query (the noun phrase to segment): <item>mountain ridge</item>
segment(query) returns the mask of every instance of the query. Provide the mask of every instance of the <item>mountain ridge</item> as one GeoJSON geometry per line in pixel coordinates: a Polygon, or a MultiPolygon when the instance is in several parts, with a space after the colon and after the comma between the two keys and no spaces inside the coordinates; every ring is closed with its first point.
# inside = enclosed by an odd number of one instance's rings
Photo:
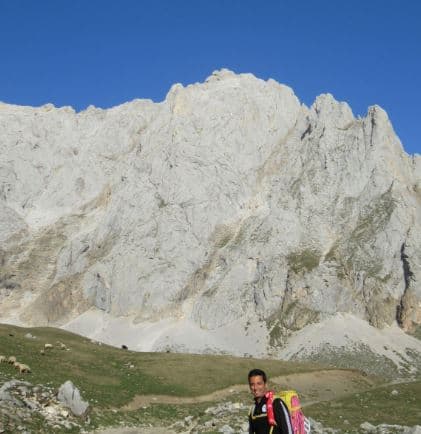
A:
{"type": "MultiPolygon", "coordinates": [[[[291,89],[272,80],[264,81],[249,75],[223,70],[214,72],[203,84],[173,85],[162,103],[139,99],[107,110],[90,107],[82,112],[47,105],[37,108],[0,105],[1,157],[0,161],[1,321],[21,324],[66,326],[89,335],[97,332],[93,318],[107,330],[121,321],[121,340],[126,329],[141,323],[158,337],[151,348],[189,348],[189,340],[210,339],[214,348],[243,352],[245,346],[265,355],[285,345],[290,335],[311,324],[325,321],[341,312],[347,313],[380,329],[397,323],[405,331],[415,330],[421,323],[421,235],[421,156],[407,156],[386,114],[379,106],[371,106],[365,118],[355,118],[347,103],[338,102],[329,94],[320,95],[309,108],[299,102],[291,89]]],[[[140,349],[149,342],[148,337],[137,338],[140,349]]]]}

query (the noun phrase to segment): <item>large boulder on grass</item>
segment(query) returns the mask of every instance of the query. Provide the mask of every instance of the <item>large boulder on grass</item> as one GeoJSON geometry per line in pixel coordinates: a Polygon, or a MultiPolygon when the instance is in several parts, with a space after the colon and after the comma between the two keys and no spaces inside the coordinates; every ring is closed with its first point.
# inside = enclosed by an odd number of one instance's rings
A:
{"type": "Polygon", "coordinates": [[[59,401],[69,408],[74,415],[79,416],[85,416],[87,412],[90,404],[82,399],[78,388],[69,380],[60,386],[57,397],[59,401]]]}

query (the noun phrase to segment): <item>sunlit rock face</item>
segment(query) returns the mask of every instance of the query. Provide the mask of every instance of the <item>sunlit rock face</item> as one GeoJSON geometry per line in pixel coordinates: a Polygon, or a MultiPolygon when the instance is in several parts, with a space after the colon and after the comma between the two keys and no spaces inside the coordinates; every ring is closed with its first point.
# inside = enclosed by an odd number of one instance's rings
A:
{"type": "Polygon", "coordinates": [[[264,327],[262,349],[279,345],[289,333],[343,311],[379,327],[397,322],[406,332],[421,324],[421,156],[407,156],[394,132],[386,113],[379,106],[370,107],[365,118],[355,118],[349,106],[328,95],[320,95],[309,109],[301,104],[291,89],[272,80],[263,81],[252,76],[223,70],[214,72],[205,82],[188,86],[174,85],[162,103],[139,99],[107,110],[91,107],[79,113],[68,107],[58,108],[48,105],[37,108],[0,104],[0,321],[34,325],[64,325],[89,310],[97,310],[113,317],[128,317],[133,324],[169,319],[191,324],[203,331],[228,330],[231,324],[240,324],[246,336],[250,323],[264,327]]]}

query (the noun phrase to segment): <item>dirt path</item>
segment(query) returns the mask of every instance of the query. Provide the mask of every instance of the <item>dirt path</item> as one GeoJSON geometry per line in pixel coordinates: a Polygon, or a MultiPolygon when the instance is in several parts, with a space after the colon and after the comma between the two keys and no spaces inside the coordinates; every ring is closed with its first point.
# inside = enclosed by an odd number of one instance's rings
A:
{"type": "MultiPolygon", "coordinates": [[[[271,386],[276,389],[287,389],[292,388],[298,391],[302,397],[304,406],[316,402],[340,397],[349,394],[368,389],[374,386],[374,382],[357,371],[341,370],[323,370],[314,372],[295,374],[271,378],[271,386]]],[[[218,401],[249,391],[248,385],[243,384],[239,385],[235,385],[204,395],[193,397],[180,397],[165,395],[138,395],[127,405],[121,408],[123,410],[135,410],[154,403],[173,404],[190,404],[206,402],[218,401]]]]}
{"type": "Polygon", "coordinates": [[[115,428],[110,428],[94,431],[89,434],[174,434],[177,432],[166,428],[155,427],[151,428],[133,427],[119,427],[115,428]]]}

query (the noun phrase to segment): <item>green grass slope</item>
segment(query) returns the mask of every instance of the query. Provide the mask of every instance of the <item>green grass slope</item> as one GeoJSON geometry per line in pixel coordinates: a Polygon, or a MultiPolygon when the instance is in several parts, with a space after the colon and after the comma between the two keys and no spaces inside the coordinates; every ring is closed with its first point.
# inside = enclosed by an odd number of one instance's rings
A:
{"type": "Polygon", "coordinates": [[[173,353],[143,353],[124,350],[102,344],[94,343],[88,339],[56,328],[33,328],[29,329],[6,325],[0,325],[0,355],[16,356],[17,360],[30,365],[32,374],[19,374],[11,365],[0,364],[0,378],[8,378],[12,373],[15,377],[33,382],[57,387],[69,379],[77,386],[83,388],[85,399],[98,401],[97,405],[101,407],[119,407],[125,405],[137,394],[150,394],[182,396],[204,395],[232,385],[246,383],[248,371],[257,366],[270,372],[272,376],[285,375],[290,373],[314,371],[321,368],[309,363],[296,363],[271,360],[258,360],[250,358],[238,358],[227,356],[181,354],[173,353]],[[55,347],[40,354],[46,343],[51,343],[55,347]],[[61,350],[58,343],[63,343],[67,349],[61,350]],[[36,338],[24,337],[29,332],[36,338]]]}
{"type": "MultiPolygon", "coordinates": [[[[229,401],[245,404],[235,416],[228,414],[220,420],[237,427],[247,419],[247,406],[250,402],[250,395],[244,387],[236,393],[228,393],[229,387],[246,383],[248,370],[257,367],[264,369],[271,377],[286,376],[293,379],[300,373],[309,377],[309,385],[300,391],[305,402],[313,401],[305,409],[305,413],[329,427],[339,428],[343,432],[358,432],[359,425],[363,422],[413,425],[421,422],[421,412],[417,403],[421,402],[421,382],[410,382],[380,388],[382,380],[356,371],[343,371],[348,385],[335,380],[336,385],[327,384],[322,395],[320,386],[315,388],[312,380],[319,378],[322,372],[329,377],[325,367],[312,363],[300,363],[225,356],[164,353],[142,353],[125,350],[93,342],[89,339],[56,328],[24,328],[0,324],[0,355],[16,357],[20,362],[28,364],[33,372],[21,375],[12,365],[0,363],[0,385],[13,378],[22,380],[56,389],[67,380],[71,380],[81,391],[82,398],[90,402],[89,426],[81,422],[85,430],[100,426],[131,425],[169,426],[188,417],[192,418],[197,432],[218,432],[205,427],[211,416],[205,409],[218,403],[229,401]],[[132,405],[139,396],[143,398],[143,405],[132,405]],[[199,397],[211,394],[212,398],[207,402],[199,397]],[[42,352],[46,343],[52,344],[53,348],[42,352]],[[157,399],[157,395],[166,395],[168,401],[157,399]],[[29,332],[33,337],[25,337],[29,332]],[[62,343],[66,349],[60,349],[62,343]]],[[[37,416],[23,424],[24,428],[38,433],[49,432],[37,416]]],[[[55,432],[79,432],[74,428],[55,432]]]]}

